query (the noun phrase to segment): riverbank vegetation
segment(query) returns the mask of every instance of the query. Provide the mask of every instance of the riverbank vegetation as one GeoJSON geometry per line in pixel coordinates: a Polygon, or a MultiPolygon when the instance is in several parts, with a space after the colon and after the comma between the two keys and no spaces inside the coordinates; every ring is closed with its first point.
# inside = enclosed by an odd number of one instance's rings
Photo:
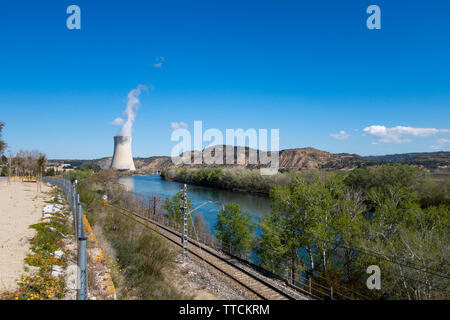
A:
{"type": "Polygon", "coordinates": [[[235,191],[243,191],[268,195],[271,188],[276,185],[285,185],[291,182],[296,176],[308,176],[317,172],[312,170],[292,171],[270,175],[261,175],[259,169],[231,168],[201,169],[173,168],[161,170],[161,177],[166,180],[217,188],[235,191]]]}
{"type": "Polygon", "coordinates": [[[111,206],[104,207],[102,197],[108,187],[116,188],[115,197],[110,197],[109,202],[119,202],[119,198],[124,197],[128,194],[116,184],[117,174],[112,170],[104,170],[97,173],[90,169],[72,171],[66,174],[66,178],[78,180],[78,189],[84,212],[92,226],[99,225],[105,237],[115,251],[118,267],[124,280],[118,291],[120,299],[179,299],[184,298],[165,278],[165,271],[169,268],[173,267],[174,251],[165,241],[151,231],[144,228],[133,220],[128,219],[122,215],[117,207],[111,206]]]}
{"type": "MultiPolygon", "coordinates": [[[[206,243],[214,243],[230,254],[238,256],[286,279],[291,283],[307,290],[310,278],[313,292],[324,298],[329,298],[330,292],[323,288],[334,288],[334,298],[379,299],[449,299],[449,247],[448,231],[450,227],[449,180],[433,181],[425,171],[405,165],[396,164],[364,168],[345,173],[309,171],[288,173],[271,178],[258,178],[270,183],[269,195],[272,211],[256,222],[236,204],[226,204],[218,214],[214,242],[203,223],[201,240],[206,243]],[[378,266],[381,271],[381,290],[368,290],[366,282],[368,277],[367,268],[372,265],[378,266]]],[[[179,231],[182,224],[181,205],[181,194],[169,199],[157,210],[152,211],[147,199],[141,199],[129,192],[121,191],[118,199],[111,199],[116,203],[149,218],[166,223],[170,220],[179,231]]],[[[99,198],[103,186],[114,180],[103,171],[91,178],[90,189],[99,198]]],[[[198,170],[205,177],[199,180],[220,181],[233,175],[226,169],[198,170]]],[[[194,220],[193,228],[188,228],[192,236],[198,236],[194,220]]],[[[83,195],[89,212],[90,197],[83,195]]],[[[252,177],[256,173],[250,172],[238,176],[252,177]]],[[[138,240],[122,245],[134,247],[138,240]]],[[[122,238],[131,232],[123,231],[122,238]]],[[[108,219],[118,219],[113,215],[108,219]]]]}
{"type": "MultiPolygon", "coordinates": [[[[183,202],[183,195],[180,191],[171,198],[166,198],[163,208],[168,212],[165,215],[168,221],[168,224],[178,230],[181,230],[184,222],[184,214],[182,210],[183,202]]],[[[189,212],[192,208],[192,202],[186,198],[186,212],[189,212]]],[[[191,219],[188,222],[188,229],[191,229],[191,219]]]]}
{"type": "Polygon", "coordinates": [[[273,187],[289,185],[297,178],[303,178],[309,180],[330,175],[345,177],[344,182],[347,187],[357,188],[367,192],[371,187],[391,184],[397,180],[419,194],[420,200],[422,206],[445,204],[450,205],[450,175],[433,175],[425,170],[402,164],[386,164],[345,172],[339,172],[312,170],[289,171],[270,175],[261,175],[259,169],[231,168],[201,169],[173,168],[161,170],[161,177],[166,180],[236,191],[242,191],[262,194],[268,197],[273,187]]]}
{"type": "MultiPolygon", "coordinates": [[[[450,245],[448,235],[450,220],[448,200],[448,190],[433,192],[427,188],[429,182],[420,170],[403,165],[384,165],[377,167],[356,170],[345,176],[340,174],[316,175],[308,178],[296,176],[290,184],[274,186],[270,192],[272,212],[261,218],[258,224],[261,230],[260,235],[254,238],[253,247],[257,252],[260,265],[264,268],[280,275],[289,274],[289,281],[295,283],[305,273],[318,285],[339,287],[348,289],[344,294],[356,298],[360,296],[376,298],[401,299],[448,299],[449,274],[450,270],[448,265],[450,245]],[[377,265],[381,268],[382,289],[378,291],[368,291],[366,284],[366,268],[371,265],[377,265]]],[[[222,223],[217,225],[218,234],[222,234],[222,223]]],[[[252,223],[240,223],[240,228],[244,228],[252,223]]],[[[233,221],[238,223],[238,219],[230,217],[229,222],[233,221]]],[[[248,239],[242,238],[243,243],[247,243],[248,239]]]]}
{"type": "Polygon", "coordinates": [[[215,227],[217,239],[220,241],[222,249],[234,255],[239,255],[247,252],[252,249],[253,243],[255,236],[255,230],[256,226],[252,219],[251,215],[247,211],[242,212],[239,205],[230,203],[224,205],[223,209],[219,211],[217,218],[217,222],[215,227]]]}

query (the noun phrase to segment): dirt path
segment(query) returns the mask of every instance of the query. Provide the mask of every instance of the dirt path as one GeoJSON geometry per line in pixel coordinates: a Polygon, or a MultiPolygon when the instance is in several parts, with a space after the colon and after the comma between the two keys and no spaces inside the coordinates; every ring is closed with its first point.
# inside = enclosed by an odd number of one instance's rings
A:
{"type": "Polygon", "coordinates": [[[0,292],[14,290],[17,286],[16,282],[24,272],[24,259],[29,251],[30,246],[28,240],[34,235],[34,231],[28,227],[32,224],[37,223],[42,216],[42,211],[45,204],[45,199],[49,198],[47,192],[51,188],[42,183],[42,193],[37,193],[36,183],[26,183],[16,182],[9,185],[2,183],[0,185],[0,292]]]}

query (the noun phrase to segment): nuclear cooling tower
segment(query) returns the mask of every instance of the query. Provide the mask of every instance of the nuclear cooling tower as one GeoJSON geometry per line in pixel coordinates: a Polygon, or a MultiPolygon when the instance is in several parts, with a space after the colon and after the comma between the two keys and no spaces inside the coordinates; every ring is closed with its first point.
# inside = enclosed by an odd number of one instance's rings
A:
{"type": "Polygon", "coordinates": [[[131,149],[131,143],[132,139],[131,136],[114,136],[114,152],[112,161],[111,168],[119,170],[135,170],[135,166],[133,160],[131,149]]]}

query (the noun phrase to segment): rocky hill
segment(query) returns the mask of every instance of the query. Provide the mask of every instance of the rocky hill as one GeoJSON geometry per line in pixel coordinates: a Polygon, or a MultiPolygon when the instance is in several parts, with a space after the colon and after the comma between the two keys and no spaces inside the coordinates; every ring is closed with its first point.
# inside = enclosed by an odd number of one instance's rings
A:
{"type": "MultiPolygon", "coordinates": [[[[316,169],[348,170],[353,168],[362,166],[365,162],[363,158],[357,155],[347,154],[334,154],[312,148],[301,148],[297,149],[289,149],[280,151],[279,162],[279,166],[281,170],[316,169]]],[[[255,159],[259,160],[259,151],[254,149],[247,148],[239,150],[237,147],[233,147],[234,151],[234,156],[227,160],[227,149],[223,147],[222,164],[207,164],[204,162],[196,165],[194,161],[196,157],[201,157],[201,152],[197,151],[189,152],[185,152],[182,156],[189,164],[182,164],[174,165],[169,157],[135,158],[135,165],[138,170],[142,170],[159,169],[171,167],[202,168],[213,168],[222,166],[231,167],[259,168],[269,166],[258,162],[250,161],[251,154],[256,155],[255,159]]],[[[213,148],[203,149],[203,155],[214,157],[215,155],[213,148]]],[[[268,155],[270,158],[270,151],[268,155]]]]}
{"type": "MultiPolygon", "coordinates": [[[[413,153],[363,157],[356,154],[341,153],[335,154],[309,147],[305,148],[287,149],[280,151],[279,160],[279,167],[281,171],[305,169],[345,170],[372,165],[379,163],[386,163],[399,162],[424,167],[431,169],[438,168],[450,168],[450,152],[413,153]]],[[[199,168],[212,168],[220,166],[254,168],[265,167],[268,165],[262,165],[258,162],[255,164],[250,164],[250,155],[253,151],[259,160],[259,151],[248,148],[244,148],[240,150],[236,147],[232,147],[234,151],[233,164],[227,164],[227,150],[224,145],[222,160],[223,164],[183,164],[175,165],[169,156],[138,157],[134,158],[136,169],[140,171],[146,171],[174,167],[199,168]]],[[[97,166],[101,168],[108,168],[112,160],[111,156],[99,159],[91,160],[53,160],[68,163],[74,166],[97,166]]],[[[183,158],[193,163],[196,156],[200,156],[202,152],[196,151],[183,153],[183,158]]],[[[215,156],[213,147],[203,150],[203,154],[211,157],[215,156]]],[[[268,155],[270,158],[270,151],[268,155]]]]}
{"type": "Polygon", "coordinates": [[[346,170],[352,169],[356,167],[360,167],[364,165],[365,161],[361,156],[354,154],[347,154],[345,153],[335,154],[315,149],[310,147],[306,148],[289,149],[280,151],[280,169],[284,170],[307,169],[323,169],[346,170]]]}

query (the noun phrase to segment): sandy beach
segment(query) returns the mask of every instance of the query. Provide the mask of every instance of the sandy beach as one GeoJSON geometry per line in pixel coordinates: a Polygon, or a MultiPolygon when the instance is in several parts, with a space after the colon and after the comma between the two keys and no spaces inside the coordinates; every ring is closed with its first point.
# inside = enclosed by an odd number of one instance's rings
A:
{"type": "Polygon", "coordinates": [[[51,189],[46,184],[42,184],[42,192],[38,193],[35,183],[26,183],[16,182],[9,185],[5,183],[0,183],[0,292],[14,290],[17,286],[17,282],[24,273],[24,259],[29,252],[30,245],[28,241],[34,234],[34,230],[29,228],[30,225],[38,222],[42,216],[42,211],[45,204],[44,201],[50,198],[46,192],[51,189]]]}

